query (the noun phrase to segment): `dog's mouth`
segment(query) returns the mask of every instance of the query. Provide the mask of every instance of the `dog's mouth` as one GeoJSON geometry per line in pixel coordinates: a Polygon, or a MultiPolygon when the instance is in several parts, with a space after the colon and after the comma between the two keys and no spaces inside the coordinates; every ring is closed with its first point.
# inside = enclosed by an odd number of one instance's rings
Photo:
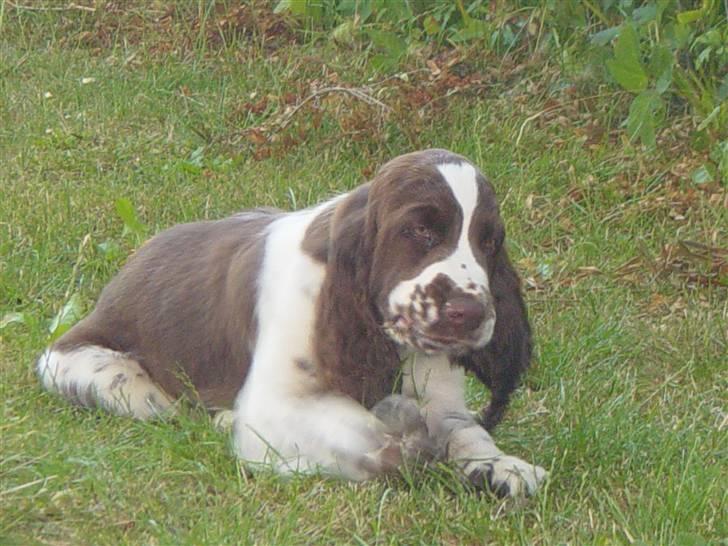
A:
{"type": "Polygon", "coordinates": [[[388,336],[400,345],[404,345],[428,354],[440,353],[459,354],[485,345],[490,338],[492,327],[485,321],[476,329],[464,335],[457,335],[438,322],[431,324],[423,324],[403,314],[399,314],[384,322],[383,327],[388,336]]]}

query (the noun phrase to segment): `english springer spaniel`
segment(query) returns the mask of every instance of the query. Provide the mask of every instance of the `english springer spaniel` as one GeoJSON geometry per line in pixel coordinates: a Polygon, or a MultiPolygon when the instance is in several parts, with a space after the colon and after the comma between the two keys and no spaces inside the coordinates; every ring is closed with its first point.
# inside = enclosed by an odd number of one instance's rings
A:
{"type": "Polygon", "coordinates": [[[547,474],[544,469],[503,453],[465,406],[465,371],[472,371],[493,390],[492,402],[483,419],[489,427],[500,419],[519,375],[531,357],[530,331],[517,277],[503,246],[504,230],[492,186],[466,158],[444,150],[427,150],[400,156],[383,166],[371,182],[312,208],[290,213],[258,208],[225,219],[179,225],[161,233],[142,246],[104,290],[93,312],[54,343],[40,358],[36,368],[44,387],[77,404],[143,419],[174,412],[176,398],[195,398],[232,425],[235,452],[246,462],[263,464],[281,473],[316,470],[354,480],[368,479],[396,467],[404,459],[424,452],[453,463],[466,479],[503,495],[532,494],[547,474]]]}

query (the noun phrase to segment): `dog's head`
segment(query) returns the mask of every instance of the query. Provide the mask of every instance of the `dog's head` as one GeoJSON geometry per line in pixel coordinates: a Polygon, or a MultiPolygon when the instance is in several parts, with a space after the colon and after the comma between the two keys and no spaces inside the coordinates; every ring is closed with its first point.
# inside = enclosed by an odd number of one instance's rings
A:
{"type": "Polygon", "coordinates": [[[418,351],[458,354],[485,346],[492,338],[496,317],[490,281],[504,238],[504,228],[500,218],[493,188],[477,168],[461,156],[442,150],[427,150],[398,157],[384,166],[373,180],[369,193],[366,229],[372,240],[370,247],[369,289],[385,332],[397,343],[418,351]]]}
{"type": "Polygon", "coordinates": [[[319,305],[317,338],[319,355],[336,380],[349,384],[343,390],[352,393],[368,382],[382,382],[377,377],[397,367],[403,352],[445,353],[454,361],[464,361],[475,352],[491,347],[499,336],[505,344],[511,329],[528,329],[517,280],[503,247],[505,232],[492,186],[474,165],[461,156],[444,150],[426,150],[397,157],[382,167],[370,183],[360,187],[336,205],[324,222],[328,227],[326,249],[320,256],[327,261],[327,272],[319,305]]]}

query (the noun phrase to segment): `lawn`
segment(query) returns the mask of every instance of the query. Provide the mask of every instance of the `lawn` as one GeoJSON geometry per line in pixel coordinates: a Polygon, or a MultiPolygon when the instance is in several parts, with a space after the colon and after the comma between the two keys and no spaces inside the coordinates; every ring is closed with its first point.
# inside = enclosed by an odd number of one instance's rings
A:
{"type": "MultiPolygon", "coordinates": [[[[45,3],[62,9],[32,9],[0,0],[0,393],[0,544],[686,544],[728,544],[728,302],[727,293],[728,203],[725,182],[698,183],[690,176],[702,158],[685,145],[692,121],[680,115],[659,132],[655,151],[629,141],[619,127],[629,105],[623,92],[590,85],[570,66],[544,59],[521,63],[481,53],[474,47],[427,49],[413,53],[394,67],[377,66],[362,48],[338,45],[316,33],[295,33],[267,10],[205,11],[205,1],[174,12],[161,2],[97,3],[94,12],[68,3],[45,3]],[[379,165],[398,154],[426,147],[445,147],[469,157],[494,181],[509,234],[509,251],[523,278],[538,354],[494,439],[505,450],[549,469],[549,483],[526,503],[507,503],[466,490],[445,466],[405,469],[400,476],[355,485],[306,475],[285,480],[264,473],[249,475],[234,458],[226,436],[212,429],[208,415],[192,407],[173,421],[144,423],[74,408],[41,390],[33,371],[34,360],[55,333],[91,308],[101,289],[143,239],[175,223],[224,216],[250,206],[304,207],[365,181],[379,165]]],[[[473,379],[468,390],[474,410],[487,401],[487,391],[473,379]]]]}

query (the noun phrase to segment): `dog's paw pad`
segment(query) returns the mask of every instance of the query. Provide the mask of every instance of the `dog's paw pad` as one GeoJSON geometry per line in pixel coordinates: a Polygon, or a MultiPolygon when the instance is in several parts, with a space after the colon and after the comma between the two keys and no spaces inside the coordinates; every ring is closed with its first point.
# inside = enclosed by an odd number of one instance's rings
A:
{"type": "Polygon", "coordinates": [[[542,467],[530,464],[516,457],[503,455],[485,461],[471,462],[466,469],[468,479],[475,487],[489,490],[499,497],[519,497],[525,495],[533,495],[543,481],[547,478],[548,474],[542,467]]]}

